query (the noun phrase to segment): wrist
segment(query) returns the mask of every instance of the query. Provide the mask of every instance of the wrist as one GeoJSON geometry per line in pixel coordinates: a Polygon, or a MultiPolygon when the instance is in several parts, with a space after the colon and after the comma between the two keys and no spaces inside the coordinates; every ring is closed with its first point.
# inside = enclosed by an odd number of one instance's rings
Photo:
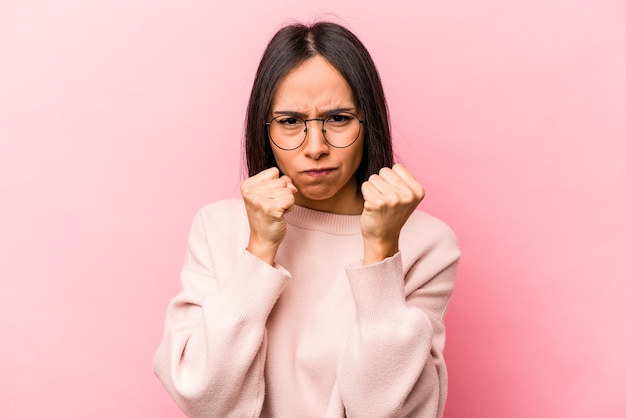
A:
{"type": "Polygon", "coordinates": [[[254,240],[251,238],[246,249],[250,253],[265,262],[270,265],[274,264],[275,259],[280,243],[273,243],[261,242],[254,240]]]}
{"type": "Polygon", "coordinates": [[[380,262],[387,258],[395,255],[399,250],[398,240],[370,240],[366,239],[364,242],[364,253],[363,264],[368,265],[380,262]]]}

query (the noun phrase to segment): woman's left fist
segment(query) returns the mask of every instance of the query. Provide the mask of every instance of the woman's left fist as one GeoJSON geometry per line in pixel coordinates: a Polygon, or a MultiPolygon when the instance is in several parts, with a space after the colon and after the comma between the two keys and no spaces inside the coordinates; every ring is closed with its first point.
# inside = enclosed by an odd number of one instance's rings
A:
{"type": "Polygon", "coordinates": [[[424,197],[424,189],[410,172],[400,164],[396,164],[391,168],[382,168],[378,174],[371,175],[367,181],[362,184],[361,189],[364,200],[364,208],[361,218],[361,230],[365,247],[365,254],[364,261],[367,265],[393,255],[398,251],[398,242],[402,227],[424,197]]]}

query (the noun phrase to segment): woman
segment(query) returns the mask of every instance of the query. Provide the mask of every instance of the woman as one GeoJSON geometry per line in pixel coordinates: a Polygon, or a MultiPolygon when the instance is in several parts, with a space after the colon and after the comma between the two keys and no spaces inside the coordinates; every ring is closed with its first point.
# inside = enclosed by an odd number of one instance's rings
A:
{"type": "Polygon", "coordinates": [[[378,74],[367,50],[351,32],[333,23],[317,23],[311,26],[296,24],[281,29],[270,42],[259,65],[248,107],[246,131],[246,154],[249,176],[241,185],[243,199],[218,202],[201,209],[193,223],[186,260],[181,274],[182,290],[171,302],[167,314],[164,338],[154,361],[155,372],[181,409],[190,416],[241,417],[441,417],[446,397],[447,377],[442,354],[445,335],[443,317],[454,283],[459,252],[454,235],[445,224],[415,209],[424,196],[423,188],[403,166],[393,164],[386,104],[378,74]]]}

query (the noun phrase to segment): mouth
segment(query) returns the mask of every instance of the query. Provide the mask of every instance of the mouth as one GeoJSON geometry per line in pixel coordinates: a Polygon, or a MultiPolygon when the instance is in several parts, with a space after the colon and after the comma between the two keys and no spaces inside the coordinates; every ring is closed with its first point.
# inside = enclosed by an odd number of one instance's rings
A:
{"type": "Polygon", "coordinates": [[[327,175],[328,175],[336,169],[334,168],[318,168],[320,169],[305,170],[303,173],[309,176],[314,177],[323,177],[327,175]]]}

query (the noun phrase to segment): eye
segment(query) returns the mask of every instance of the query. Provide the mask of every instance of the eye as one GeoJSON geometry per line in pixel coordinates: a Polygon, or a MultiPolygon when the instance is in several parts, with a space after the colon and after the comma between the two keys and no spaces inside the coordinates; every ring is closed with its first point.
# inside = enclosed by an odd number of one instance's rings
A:
{"type": "Polygon", "coordinates": [[[279,118],[275,119],[276,123],[282,127],[287,127],[285,128],[299,126],[304,124],[304,123],[301,119],[294,117],[282,117],[284,118],[279,118]]]}
{"type": "Polygon", "coordinates": [[[354,119],[354,116],[350,114],[336,114],[330,116],[326,119],[325,123],[335,126],[340,126],[348,124],[354,119]]]}

